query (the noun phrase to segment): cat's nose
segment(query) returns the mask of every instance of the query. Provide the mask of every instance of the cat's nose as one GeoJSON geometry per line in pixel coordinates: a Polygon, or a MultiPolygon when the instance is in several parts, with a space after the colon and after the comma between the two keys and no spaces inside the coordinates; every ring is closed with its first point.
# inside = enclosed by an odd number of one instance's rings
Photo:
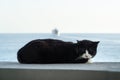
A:
{"type": "Polygon", "coordinates": [[[86,58],[89,56],[85,55],[86,58]]]}
{"type": "Polygon", "coordinates": [[[89,56],[87,55],[85,55],[85,58],[89,58],[89,56]]]}

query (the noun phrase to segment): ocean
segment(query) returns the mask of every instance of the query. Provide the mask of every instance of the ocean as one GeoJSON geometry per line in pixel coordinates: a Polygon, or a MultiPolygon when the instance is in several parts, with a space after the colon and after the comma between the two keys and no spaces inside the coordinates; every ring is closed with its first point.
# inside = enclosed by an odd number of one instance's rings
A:
{"type": "Polygon", "coordinates": [[[69,41],[76,42],[76,40],[81,40],[86,39],[96,41],[100,41],[99,46],[98,44],[97,55],[91,60],[94,62],[120,62],[120,34],[115,34],[99,33],[63,33],[58,36],[48,33],[9,33],[11,34],[5,33],[1,33],[0,36],[0,61],[6,61],[13,62],[17,62],[17,51],[26,44],[30,41],[32,40],[39,39],[51,38],[58,39],[66,41],[69,41]]]}

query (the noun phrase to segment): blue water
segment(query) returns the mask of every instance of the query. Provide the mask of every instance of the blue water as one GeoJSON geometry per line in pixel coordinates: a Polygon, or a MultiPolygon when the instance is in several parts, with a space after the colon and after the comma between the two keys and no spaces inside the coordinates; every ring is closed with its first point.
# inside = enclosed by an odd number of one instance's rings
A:
{"type": "Polygon", "coordinates": [[[87,39],[95,41],[100,41],[99,45],[98,46],[98,50],[97,55],[93,58],[93,62],[120,62],[120,34],[86,34],[82,33],[76,34],[78,33],[71,34],[73,33],[69,34],[61,34],[58,36],[53,35],[48,33],[32,34],[32,33],[30,34],[0,34],[0,61],[8,61],[17,62],[16,55],[17,55],[17,51],[23,46],[30,41],[35,39],[52,38],[59,39],[63,40],[68,41],[76,42],[76,40],[80,40],[87,39]]]}

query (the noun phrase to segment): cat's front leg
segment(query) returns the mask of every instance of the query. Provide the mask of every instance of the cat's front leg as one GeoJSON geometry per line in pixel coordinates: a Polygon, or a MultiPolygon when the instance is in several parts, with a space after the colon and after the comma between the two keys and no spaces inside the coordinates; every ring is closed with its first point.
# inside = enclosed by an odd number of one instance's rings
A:
{"type": "Polygon", "coordinates": [[[90,59],[85,63],[93,63],[91,59],[90,59]]]}

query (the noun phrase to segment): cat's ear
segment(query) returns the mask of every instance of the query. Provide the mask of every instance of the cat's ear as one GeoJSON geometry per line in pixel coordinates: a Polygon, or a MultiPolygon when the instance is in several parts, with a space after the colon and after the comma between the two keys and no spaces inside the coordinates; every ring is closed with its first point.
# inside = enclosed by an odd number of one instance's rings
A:
{"type": "Polygon", "coordinates": [[[96,41],[92,43],[97,44],[101,41],[96,41]]]}
{"type": "Polygon", "coordinates": [[[79,43],[79,40],[77,40],[77,43],[79,43]]]}
{"type": "Polygon", "coordinates": [[[81,41],[77,40],[77,43],[80,44],[81,44],[81,41]]]}
{"type": "Polygon", "coordinates": [[[81,41],[77,40],[75,41],[77,41],[76,45],[79,46],[81,45],[81,41]]]}
{"type": "Polygon", "coordinates": [[[100,41],[97,41],[93,42],[93,47],[97,47],[97,46],[100,41]]]}

